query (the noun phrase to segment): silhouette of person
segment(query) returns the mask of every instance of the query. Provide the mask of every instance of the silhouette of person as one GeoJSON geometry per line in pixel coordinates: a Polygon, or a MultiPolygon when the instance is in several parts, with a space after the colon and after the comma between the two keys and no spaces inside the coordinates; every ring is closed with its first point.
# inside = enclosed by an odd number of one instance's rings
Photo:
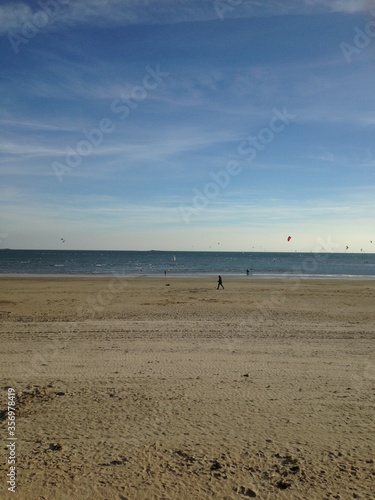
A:
{"type": "Polygon", "coordinates": [[[249,276],[249,269],[247,269],[246,272],[247,276],[249,276]]]}
{"type": "Polygon", "coordinates": [[[219,274],[218,279],[218,284],[217,289],[219,289],[220,285],[224,290],[224,286],[223,285],[221,276],[219,274]]]}

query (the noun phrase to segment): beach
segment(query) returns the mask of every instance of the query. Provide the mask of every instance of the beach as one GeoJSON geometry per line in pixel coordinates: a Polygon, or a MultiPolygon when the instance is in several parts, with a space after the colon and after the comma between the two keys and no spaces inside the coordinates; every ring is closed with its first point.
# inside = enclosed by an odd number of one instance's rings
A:
{"type": "Polygon", "coordinates": [[[167,277],[155,278],[77,277],[1,278],[0,297],[1,338],[0,369],[1,384],[0,427],[3,446],[0,464],[0,497],[23,499],[229,499],[371,499],[375,498],[374,437],[375,353],[375,282],[371,280],[277,279],[223,278],[224,289],[217,290],[216,277],[167,277]],[[7,388],[16,390],[16,493],[7,492],[8,455],[7,388]]]}

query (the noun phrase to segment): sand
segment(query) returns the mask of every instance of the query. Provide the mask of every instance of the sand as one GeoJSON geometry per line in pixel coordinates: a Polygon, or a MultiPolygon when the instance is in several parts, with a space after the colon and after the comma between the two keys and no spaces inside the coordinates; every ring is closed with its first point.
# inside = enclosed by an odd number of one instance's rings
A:
{"type": "Polygon", "coordinates": [[[0,355],[0,428],[2,443],[0,462],[0,498],[27,499],[264,499],[375,499],[374,447],[375,343],[375,285],[374,281],[224,279],[225,290],[216,290],[215,278],[168,278],[56,278],[0,279],[1,350],[0,355]],[[17,394],[16,435],[16,493],[7,492],[8,455],[7,388],[12,386],[17,394]]]}

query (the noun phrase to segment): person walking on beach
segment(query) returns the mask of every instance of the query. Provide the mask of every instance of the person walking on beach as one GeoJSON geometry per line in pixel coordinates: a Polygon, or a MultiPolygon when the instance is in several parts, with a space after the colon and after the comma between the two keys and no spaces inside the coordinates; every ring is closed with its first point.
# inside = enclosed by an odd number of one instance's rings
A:
{"type": "Polygon", "coordinates": [[[223,285],[221,276],[219,274],[218,279],[218,284],[217,289],[219,289],[220,285],[224,290],[224,286],[223,285]]]}

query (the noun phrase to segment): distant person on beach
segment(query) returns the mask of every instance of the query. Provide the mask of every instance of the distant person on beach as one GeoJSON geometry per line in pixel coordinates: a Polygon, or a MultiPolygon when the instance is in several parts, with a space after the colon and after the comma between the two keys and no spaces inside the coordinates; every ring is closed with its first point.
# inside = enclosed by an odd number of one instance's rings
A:
{"type": "Polygon", "coordinates": [[[217,289],[219,289],[220,285],[224,290],[224,286],[223,285],[221,276],[219,274],[218,279],[218,284],[217,289]]]}
{"type": "Polygon", "coordinates": [[[247,276],[249,276],[249,272],[250,272],[248,268],[246,271],[247,276]]]}
{"type": "Polygon", "coordinates": [[[166,277],[167,272],[168,271],[164,270],[164,274],[166,277]]]}

